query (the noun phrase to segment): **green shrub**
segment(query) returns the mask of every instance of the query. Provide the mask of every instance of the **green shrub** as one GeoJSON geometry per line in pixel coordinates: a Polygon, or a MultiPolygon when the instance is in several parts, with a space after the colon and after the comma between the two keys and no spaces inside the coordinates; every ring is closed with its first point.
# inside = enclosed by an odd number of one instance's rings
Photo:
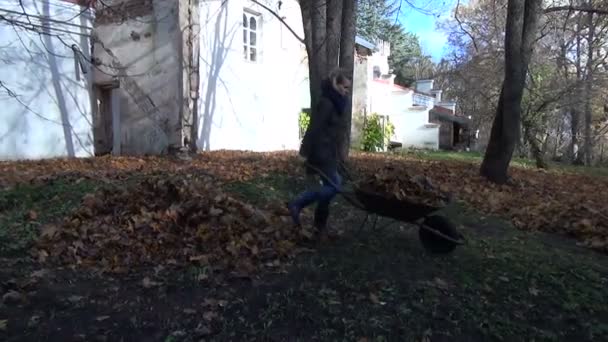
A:
{"type": "Polygon", "coordinates": [[[310,118],[309,114],[305,112],[301,112],[299,115],[299,129],[300,139],[302,139],[310,123],[310,118]]]}
{"type": "Polygon", "coordinates": [[[364,151],[373,152],[381,151],[388,143],[391,137],[394,133],[394,125],[387,120],[383,126],[382,119],[378,114],[375,113],[369,116],[368,116],[363,127],[362,134],[362,148],[364,151]]]}

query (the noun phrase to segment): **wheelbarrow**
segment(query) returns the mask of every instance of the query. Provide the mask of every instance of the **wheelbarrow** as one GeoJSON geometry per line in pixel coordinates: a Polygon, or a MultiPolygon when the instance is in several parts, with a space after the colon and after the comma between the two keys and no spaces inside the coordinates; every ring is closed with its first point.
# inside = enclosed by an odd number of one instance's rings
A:
{"type": "MultiPolygon", "coordinates": [[[[448,206],[453,200],[446,196],[446,204],[442,206],[432,206],[418,202],[412,199],[399,199],[375,192],[360,186],[343,164],[340,167],[340,172],[348,183],[344,185],[350,185],[351,191],[333,184],[336,188],[341,189],[339,193],[353,206],[366,212],[366,216],[361,228],[366,224],[370,216],[375,216],[374,227],[375,227],[379,216],[418,226],[418,233],[420,242],[426,250],[434,254],[449,254],[459,245],[465,244],[465,239],[452,222],[444,216],[436,213],[448,206]]],[[[315,170],[323,176],[321,171],[311,166],[315,170]]]]}
{"type": "Polygon", "coordinates": [[[375,227],[379,216],[389,218],[393,220],[418,226],[418,234],[421,243],[426,250],[434,254],[446,254],[452,252],[457,246],[465,243],[464,236],[458,231],[453,223],[444,216],[436,213],[446,207],[431,206],[406,199],[402,200],[385,196],[381,194],[354,186],[352,191],[342,191],[341,194],[349,203],[367,213],[364,221],[362,227],[366,224],[370,215],[374,215],[375,219],[373,225],[375,227]]]}

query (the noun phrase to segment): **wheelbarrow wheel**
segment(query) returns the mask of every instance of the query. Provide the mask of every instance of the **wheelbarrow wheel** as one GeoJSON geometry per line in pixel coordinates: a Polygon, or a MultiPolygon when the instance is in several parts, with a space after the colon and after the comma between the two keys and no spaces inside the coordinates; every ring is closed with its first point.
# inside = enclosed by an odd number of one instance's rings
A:
{"type": "Polygon", "coordinates": [[[457,230],[455,226],[445,217],[438,215],[433,215],[425,218],[424,222],[421,224],[431,229],[425,229],[425,227],[419,227],[419,238],[424,248],[428,251],[434,254],[447,254],[452,252],[458,244],[453,241],[451,241],[440,235],[446,236],[453,240],[458,241],[463,237],[457,230]],[[441,235],[437,234],[433,231],[438,231],[441,235]]]}

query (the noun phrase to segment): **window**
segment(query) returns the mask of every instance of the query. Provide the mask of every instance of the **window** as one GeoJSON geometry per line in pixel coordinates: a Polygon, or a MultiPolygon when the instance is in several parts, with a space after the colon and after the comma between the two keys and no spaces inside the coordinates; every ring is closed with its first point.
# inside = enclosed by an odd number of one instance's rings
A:
{"type": "Polygon", "coordinates": [[[381,71],[379,66],[373,66],[373,78],[375,79],[379,79],[381,76],[381,71]]]}
{"type": "Polygon", "coordinates": [[[244,11],[243,16],[243,52],[245,60],[253,62],[258,62],[259,52],[260,54],[258,42],[260,26],[260,16],[252,13],[248,11],[244,11]]]}

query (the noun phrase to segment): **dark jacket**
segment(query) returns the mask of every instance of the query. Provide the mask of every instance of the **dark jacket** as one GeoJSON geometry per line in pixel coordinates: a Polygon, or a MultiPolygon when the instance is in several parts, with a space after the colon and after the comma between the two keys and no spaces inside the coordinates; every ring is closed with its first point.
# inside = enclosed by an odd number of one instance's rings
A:
{"type": "MultiPolygon", "coordinates": [[[[344,114],[346,103],[346,98],[340,94],[333,88],[328,80],[324,80],[322,88],[322,95],[313,112],[314,114],[311,118],[309,126],[304,136],[300,150],[300,155],[306,158],[307,163],[321,170],[323,173],[328,175],[336,171],[338,166],[338,142],[345,125],[344,114]]],[[[316,173],[316,170],[307,167],[308,173],[316,173]]]]}

